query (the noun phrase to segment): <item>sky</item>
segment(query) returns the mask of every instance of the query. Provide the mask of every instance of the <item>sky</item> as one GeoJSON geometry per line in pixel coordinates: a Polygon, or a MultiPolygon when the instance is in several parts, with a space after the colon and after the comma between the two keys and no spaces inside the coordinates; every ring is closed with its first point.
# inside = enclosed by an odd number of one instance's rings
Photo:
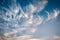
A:
{"type": "Polygon", "coordinates": [[[60,40],[60,0],[0,0],[0,40],[2,39],[3,40],[60,40]]]}

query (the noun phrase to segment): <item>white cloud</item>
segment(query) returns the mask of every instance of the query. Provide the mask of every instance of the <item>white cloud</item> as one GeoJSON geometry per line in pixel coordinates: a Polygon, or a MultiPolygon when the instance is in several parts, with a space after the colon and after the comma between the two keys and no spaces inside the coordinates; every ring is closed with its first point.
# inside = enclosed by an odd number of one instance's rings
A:
{"type": "Polygon", "coordinates": [[[39,12],[43,10],[48,2],[47,0],[41,0],[43,1],[39,1],[36,7],[37,7],[37,10],[35,11],[39,12]]]}
{"type": "Polygon", "coordinates": [[[33,23],[36,25],[40,25],[43,21],[43,17],[39,16],[35,19],[33,19],[33,23]]]}
{"type": "Polygon", "coordinates": [[[32,28],[31,31],[33,34],[36,30],[36,28],[32,28]]]}
{"type": "Polygon", "coordinates": [[[60,10],[52,10],[54,11],[50,13],[48,12],[47,11],[48,17],[46,20],[47,21],[56,19],[59,14],[60,14],[60,10]]]}
{"type": "Polygon", "coordinates": [[[49,1],[45,0],[40,1],[34,0],[33,4],[30,4],[26,6],[26,10],[24,11],[28,12],[28,14],[34,13],[37,12],[37,13],[43,10],[48,2],[49,1]]]}
{"type": "Polygon", "coordinates": [[[55,38],[57,37],[55,36],[54,36],[51,38],[35,38],[33,37],[32,39],[32,37],[28,35],[28,37],[26,34],[25,36],[21,36],[16,39],[20,40],[18,39],[25,40],[60,40],[60,37],[55,38]]]}
{"type": "Polygon", "coordinates": [[[27,28],[26,30],[26,34],[34,34],[36,32],[37,28],[31,27],[32,28],[27,28]]]}
{"type": "Polygon", "coordinates": [[[55,36],[52,38],[56,39],[60,38],[60,36],[55,36]]]}
{"type": "MultiPolygon", "coordinates": [[[[28,40],[31,37],[31,35],[22,35],[22,36],[16,37],[14,38],[15,40],[28,40]]],[[[13,39],[13,38],[12,38],[13,39]]]]}
{"type": "MultiPolygon", "coordinates": [[[[23,25],[29,25],[34,23],[36,23],[36,24],[41,24],[42,23],[42,18],[41,17],[38,17],[38,18],[33,18],[34,16],[33,13],[36,12],[39,9],[40,10],[44,9],[42,7],[45,7],[46,4],[47,2],[47,1],[42,1],[40,2],[40,1],[38,2],[38,6],[35,6],[33,4],[30,4],[28,6],[26,6],[26,12],[23,11],[23,9],[21,8],[21,6],[16,6],[16,5],[13,5],[13,7],[10,7],[10,10],[5,8],[6,10],[9,10],[6,12],[6,16],[4,18],[6,21],[10,21],[11,22],[12,21],[20,20],[21,18],[23,18],[23,20],[25,20],[26,19],[26,21],[24,21],[23,25]],[[17,16],[17,13],[20,11],[20,15],[17,16]],[[14,18],[12,19],[12,14],[14,18]],[[9,18],[6,17],[9,16],[9,18]],[[16,7],[14,7],[14,6],[16,6],[16,7]],[[13,9],[13,7],[15,8],[13,9]],[[42,8],[42,9],[40,9],[40,8],[42,8]],[[24,19],[24,18],[26,18],[24,19]],[[33,20],[33,19],[35,19],[33,20]],[[37,21],[35,22],[35,21],[37,21]],[[43,6],[42,5],[43,5],[43,6]],[[42,6],[42,7],[41,7],[42,6]],[[39,7],[40,7],[40,8],[39,7]],[[27,19],[28,19],[28,20],[27,19]],[[34,22],[33,21],[34,21],[34,22]],[[39,23],[40,22],[40,23],[39,23]]],[[[39,16],[39,15],[36,15],[39,16]]]]}
{"type": "Polygon", "coordinates": [[[60,36],[55,36],[51,37],[47,38],[49,37],[41,38],[33,37],[30,35],[24,35],[17,37],[12,37],[14,38],[10,37],[1,37],[0,35],[0,39],[3,40],[1,39],[8,40],[60,40],[60,36]]]}
{"type": "Polygon", "coordinates": [[[26,6],[26,13],[30,14],[34,12],[35,12],[36,8],[33,4],[30,4],[26,6]]]}
{"type": "Polygon", "coordinates": [[[8,36],[12,35],[12,34],[16,36],[17,31],[18,32],[23,32],[21,31],[26,30],[26,28],[19,28],[15,29],[11,29],[13,30],[9,32],[9,31],[5,33],[4,32],[4,36],[8,36]]]}
{"type": "MultiPolygon", "coordinates": [[[[37,1],[37,3],[35,2],[34,1],[35,5],[34,4],[30,4],[25,7],[26,8],[25,13],[26,11],[26,17],[29,18],[26,22],[24,22],[25,27],[26,26],[30,26],[32,25],[36,26],[41,24],[43,20],[43,18],[41,16],[37,15],[37,17],[34,17],[33,13],[37,13],[43,10],[47,3],[47,0],[44,1],[45,0],[40,1],[37,1]]],[[[36,1],[37,0],[35,0],[35,1],[36,1]]],[[[24,13],[24,15],[25,15],[25,14],[24,13]]]]}
{"type": "MultiPolygon", "coordinates": [[[[36,5],[33,4],[30,4],[26,6],[26,12],[23,11],[23,9],[21,8],[21,6],[16,6],[16,5],[14,5],[12,7],[10,7],[10,9],[3,8],[7,10],[6,15],[4,16],[4,20],[5,20],[9,22],[6,24],[11,25],[11,27],[15,27],[16,29],[13,28],[13,29],[11,29],[12,31],[10,32],[9,31],[4,34],[6,36],[9,36],[13,34],[16,35],[17,32],[22,32],[23,30],[26,30],[26,34],[32,34],[35,33],[36,30],[37,30],[38,25],[40,25],[43,22],[43,17],[40,16],[40,15],[36,15],[34,16],[33,13],[37,13],[38,14],[38,12],[42,11],[46,5],[47,3],[48,2],[43,0],[43,1],[39,1],[39,2],[38,1],[36,5]],[[19,15],[17,15],[20,10],[20,14],[19,15]],[[12,18],[12,14],[14,18],[12,18]],[[21,22],[21,24],[17,22],[21,22]],[[6,17],[9,16],[9,18],[6,17]],[[23,27],[22,29],[21,27],[23,27]],[[15,6],[15,7],[14,6],[15,6]],[[36,27],[36,28],[35,28],[36,27]]],[[[39,39],[35,39],[34,37],[33,39],[28,39],[28,40],[39,40],[39,39]]],[[[21,38],[20,36],[21,40],[26,39],[27,37],[24,38],[24,37],[21,38]]],[[[19,38],[17,40],[19,40],[19,38]]],[[[8,26],[9,27],[9,26],[8,26]]],[[[10,30],[10,29],[9,29],[10,30]]]]}
{"type": "MultiPolygon", "coordinates": [[[[5,36],[10,36],[11,35],[14,34],[14,37],[16,37],[16,38],[10,38],[15,40],[48,40],[49,39],[49,40],[56,40],[57,39],[58,40],[60,37],[55,36],[53,38],[34,38],[32,36],[29,35],[26,35],[26,34],[32,34],[36,32],[38,25],[42,24],[43,21],[43,17],[40,16],[40,15],[36,15],[36,16],[33,15],[33,13],[35,13],[36,12],[38,14],[38,12],[42,11],[44,8],[46,6],[47,2],[46,0],[41,1],[37,2],[37,4],[35,5],[34,4],[30,4],[26,6],[26,12],[23,11],[23,9],[21,8],[21,6],[16,6],[16,7],[14,7],[14,9],[11,7],[11,9],[7,9],[5,8],[8,11],[6,12],[6,16],[4,16],[4,20],[8,21],[8,23],[7,23],[9,25],[11,24],[12,27],[15,27],[16,29],[12,29],[12,31],[10,32],[8,31],[6,33],[4,33],[5,36]],[[26,31],[26,34],[22,35],[22,36],[16,37],[16,33],[18,33],[21,32],[25,30],[26,31]],[[22,20],[25,20],[21,22],[24,22],[20,24],[18,22],[21,21],[20,19],[22,18],[22,20]],[[10,16],[10,18],[7,18],[7,15],[10,16]],[[12,14],[15,17],[12,19],[12,14]],[[20,14],[18,15],[17,14],[20,11],[20,14]],[[12,22],[10,23],[10,22],[12,22]],[[17,15],[17,16],[16,16],[17,15]],[[12,23],[12,24],[11,23],[12,23]],[[21,26],[22,25],[22,26],[21,26]]],[[[51,19],[55,19],[59,15],[60,11],[58,10],[54,10],[53,13],[50,14],[49,12],[46,13],[48,14],[48,18],[47,18],[47,21],[51,20],[51,19]]],[[[8,29],[10,29],[8,28],[8,29]]],[[[14,5],[13,6],[14,6],[14,5]]],[[[9,26],[8,26],[9,27],[9,26]]]]}
{"type": "MultiPolygon", "coordinates": [[[[47,38],[49,37],[41,38],[33,37],[30,35],[22,35],[22,36],[11,38],[9,39],[14,40],[60,40],[60,36],[55,36],[51,37],[47,38]]],[[[8,37],[7,39],[9,40],[8,37]]]]}

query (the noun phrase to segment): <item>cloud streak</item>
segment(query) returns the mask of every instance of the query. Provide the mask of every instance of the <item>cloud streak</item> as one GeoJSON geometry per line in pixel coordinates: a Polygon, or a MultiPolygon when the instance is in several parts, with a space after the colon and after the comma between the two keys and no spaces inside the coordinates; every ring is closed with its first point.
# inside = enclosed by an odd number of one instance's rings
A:
{"type": "Polygon", "coordinates": [[[47,14],[48,18],[46,20],[46,22],[52,20],[56,19],[59,14],[60,14],[60,10],[55,9],[55,10],[52,11],[54,12],[48,12],[46,11],[48,15],[47,14]]]}
{"type": "Polygon", "coordinates": [[[6,40],[60,40],[60,37],[58,36],[54,36],[50,38],[46,37],[48,38],[39,38],[31,37],[31,35],[24,35],[14,38],[9,38],[5,37],[6,40]]]}

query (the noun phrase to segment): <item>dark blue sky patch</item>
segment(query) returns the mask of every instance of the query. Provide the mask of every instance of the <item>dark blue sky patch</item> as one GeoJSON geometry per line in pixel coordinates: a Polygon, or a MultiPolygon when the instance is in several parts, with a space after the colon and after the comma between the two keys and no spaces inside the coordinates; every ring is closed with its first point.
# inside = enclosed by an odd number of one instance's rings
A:
{"type": "Polygon", "coordinates": [[[30,3],[30,0],[17,0],[17,4],[18,2],[20,4],[22,8],[30,3]]]}
{"type": "Polygon", "coordinates": [[[46,7],[45,6],[45,10],[49,11],[57,8],[60,9],[60,0],[48,0],[48,3],[46,7]]]}

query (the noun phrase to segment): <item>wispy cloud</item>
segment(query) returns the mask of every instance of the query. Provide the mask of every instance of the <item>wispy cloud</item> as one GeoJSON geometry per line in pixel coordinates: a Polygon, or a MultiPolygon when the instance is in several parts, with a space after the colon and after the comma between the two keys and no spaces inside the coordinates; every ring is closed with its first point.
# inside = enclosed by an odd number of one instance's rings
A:
{"type": "Polygon", "coordinates": [[[54,36],[51,38],[34,38],[33,36],[33,38],[30,36],[20,36],[20,37],[16,39],[20,40],[18,39],[25,40],[60,40],[60,37],[58,36],[54,36]]]}
{"type": "MultiPolygon", "coordinates": [[[[15,5],[12,6],[12,7],[9,7],[9,9],[3,7],[3,9],[5,9],[6,11],[5,15],[3,15],[3,18],[4,20],[7,21],[6,25],[7,25],[8,29],[7,32],[4,33],[5,36],[11,36],[12,37],[11,35],[14,34],[14,37],[16,37],[16,38],[14,38],[14,40],[48,40],[48,39],[45,38],[32,38],[33,35],[30,36],[30,34],[32,34],[35,33],[38,27],[38,25],[41,25],[43,23],[43,20],[45,22],[44,17],[40,16],[40,15],[38,15],[39,12],[41,12],[44,8],[45,7],[48,1],[47,0],[37,1],[37,3],[36,3],[36,0],[35,0],[35,5],[31,3],[30,4],[24,7],[26,10],[25,10],[25,13],[21,6],[19,5],[17,7],[16,2],[15,5]],[[21,33],[21,32],[25,31],[26,33],[21,35],[23,35],[18,37],[16,36],[16,33],[21,33]],[[34,13],[37,13],[37,15],[34,15],[34,13]],[[12,31],[9,31],[9,30],[12,30],[12,31]],[[27,36],[26,34],[28,34],[27,36]],[[12,28],[9,28],[12,27],[12,28]],[[18,14],[18,13],[20,13],[18,14]]],[[[48,16],[46,20],[46,23],[47,21],[55,19],[59,15],[60,11],[59,10],[53,10],[53,13],[52,12],[50,13],[50,12],[47,12],[48,16]]],[[[55,40],[54,38],[53,40],[55,40]]],[[[1,17],[1,16],[0,16],[1,17]]],[[[2,27],[1,27],[2,28],[2,27]]],[[[56,37],[57,38],[57,37],[56,37]]],[[[13,39],[13,38],[12,38],[13,39]]],[[[50,40],[50,39],[49,40],[50,40]]],[[[51,39],[52,40],[52,39],[51,39]]]]}
{"type": "MultiPolygon", "coordinates": [[[[41,38],[33,37],[30,35],[23,35],[21,36],[12,38],[4,37],[4,39],[9,40],[60,40],[60,36],[55,36],[48,38],[49,37],[41,38]]],[[[2,39],[1,37],[0,39],[2,39]]]]}
{"type": "MultiPolygon", "coordinates": [[[[20,5],[18,6],[16,5],[16,2],[15,5],[12,6],[12,7],[9,7],[9,9],[3,7],[3,9],[5,9],[6,10],[6,14],[3,17],[4,20],[7,21],[8,23],[7,23],[8,25],[7,26],[8,26],[8,29],[11,26],[11,27],[16,27],[16,29],[13,28],[13,29],[11,29],[12,31],[11,32],[8,31],[8,32],[5,33],[4,35],[7,36],[11,35],[11,34],[15,34],[16,35],[17,32],[22,32],[23,30],[25,30],[27,34],[30,34],[31,33],[31,34],[34,33],[37,30],[37,28],[34,28],[36,27],[39,25],[43,22],[43,17],[40,16],[40,15],[35,15],[35,16],[32,14],[37,13],[38,14],[39,11],[42,11],[46,5],[47,3],[47,1],[44,1],[44,0],[43,1],[38,1],[36,5],[30,4],[25,7],[26,8],[26,11],[24,12],[20,5]],[[21,27],[23,27],[22,29],[21,27]],[[18,13],[20,13],[18,14],[18,13]],[[9,26],[9,25],[11,25],[9,26]],[[34,27],[34,26],[36,26],[34,27]]],[[[9,30],[10,30],[10,29],[9,30]]]]}
{"type": "Polygon", "coordinates": [[[48,2],[47,0],[41,0],[39,1],[35,0],[31,0],[33,1],[33,5],[32,3],[26,6],[27,7],[23,9],[27,9],[25,11],[31,14],[31,13],[38,12],[42,11],[45,7],[48,2]]]}
{"type": "Polygon", "coordinates": [[[57,17],[60,13],[60,10],[55,9],[55,10],[52,11],[54,12],[47,12],[48,16],[49,17],[45,20],[48,21],[53,20],[57,18],[57,17]]]}

